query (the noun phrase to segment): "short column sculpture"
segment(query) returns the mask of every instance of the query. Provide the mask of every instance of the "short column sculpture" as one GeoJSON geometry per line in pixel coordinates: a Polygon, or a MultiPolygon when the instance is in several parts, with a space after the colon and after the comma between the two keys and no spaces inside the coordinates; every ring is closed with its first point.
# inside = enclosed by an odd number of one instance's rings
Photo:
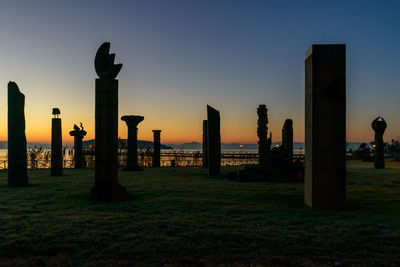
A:
{"type": "Polygon", "coordinates": [[[283,148],[287,150],[288,154],[289,161],[292,162],[293,160],[293,123],[291,119],[286,119],[284,125],[282,129],[282,144],[283,148]]]}
{"type": "Polygon", "coordinates": [[[384,119],[380,117],[377,117],[372,123],[372,129],[374,130],[375,134],[375,144],[374,161],[374,165],[376,169],[383,169],[385,168],[384,155],[384,146],[383,135],[387,126],[387,125],[384,119]]]}
{"type": "Polygon", "coordinates": [[[28,185],[27,166],[27,145],[25,131],[25,117],[24,113],[25,97],[20,91],[16,83],[14,82],[9,82],[8,85],[8,185],[18,187],[28,185]]]}
{"type": "Polygon", "coordinates": [[[203,142],[202,146],[203,154],[203,168],[208,168],[208,152],[207,135],[207,120],[203,120],[203,142]]]}
{"type": "Polygon", "coordinates": [[[346,101],[346,49],[344,44],[334,45],[312,45],[306,53],[305,58],[305,202],[309,207],[324,208],[340,208],[345,205],[346,195],[346,101]]]}
{"type": "Polygon", "coordinates": [[[160,136],[161,130],[153,130],[154,135],[154,139],[153,143],[154,147],[153,148],[153,152],[152,167],[160,167],[160,147],[161,149],[160,136]]]}
{"type": "Polygon", "coordinates": [[[137,116],[129,115],[131,116],[126,115],[121,117],[121,120],[125,121],[127,125],[128,129],[128,148],[127,163],[125,167],[124,168],[125,171],[137,171],[142,170],[140,166],[138,164],[137,141],[137,131],[138,131],[137,127],[140,122],[144,120],[144,116],[137,116]]]}
{"type": "Polygon", "coordinates": [[[208,156],[208,163],[209,175],[220,175],[221,157],[221,149],[220,126],[220,116],[219,111],[215,109],[208,105],[207,106],[207,134],[208,156]]]}
{"type": "Polygon", "coordinates": [[[262,166],[266,166],[268,162],[269,158],[270,151],[271,145],[271,135],[270,133],[270,138],[268,138],[268,113],[267,115],[268,110],[265,105],[260,105],[257,109],[258,118],[257,125],[258,125],[257,130],[257,135],[259,139],[258,143],[259,145],[258,151],[259,157],[259,164],[262,166]]]}
{"type": "Polygon", "coordinates": [[[62,140],[62,135],[61,118],[58,117],[61,111],[57,108],[53,108],[52,113],[54,117],[52,119],[52,124],[51,147],[51,176],[62,176],[63,174],[63,163],[62,140]]]}
{"type": "Polygon", "coordinates": [[[75,169],[79,169],[82,168],[83,162],[82,149],[82,141],[84,137],[87,133],[84,129],[81,122],[81,128],[80,128],[76,125],[74,125],[74,130],[69,132],[70,136],[73,136],[74,138],[74,163],[75,169]]]}
{"type": "Polygon", "coordinates": [[[99,78],[96,79],[95,100],[95,185],[91,191],[91,196],[92,200],[103,201],[121,201],[133,199],[131,195],[127,192],[125,187],[120,185],[118,179],[118,86],[118,80],[115,79],[122,67],[122,64],[114,64],[115,54],[109,54],[110,43],[104,42],[99,48],[96,54],[94,63],[96,72],[99,78]]]}

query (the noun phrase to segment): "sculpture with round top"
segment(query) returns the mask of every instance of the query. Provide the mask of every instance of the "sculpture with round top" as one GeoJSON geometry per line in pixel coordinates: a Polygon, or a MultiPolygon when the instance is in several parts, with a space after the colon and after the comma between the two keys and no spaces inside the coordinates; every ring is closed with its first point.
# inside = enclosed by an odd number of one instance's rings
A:
{"type": "Polygon", "coordinates": [[[128,129],[128,148],[127,163],[125,167],[124,166],[124,171],[137,171],[142,170],[140,166],[138,164],[137,141],[137,127],[140,122],[144,120],[143,116],[126,115],[121,117],[121,120],[125,121],[127,125],[128,129]]]}
{"type": "Polygon", "coordinates": [[[114,64],[115,54],[109,54],[110,47],[110,43],[104,42],[99,48],[96,54],[94,64],[96,72],[99,77],[96,81],[95,98],[95,185],[91,191],[91,196],[92,200],[101,201],[121,201],[133,199],[132,197],[126,190],[126,188],[120,185],[118,179],[118,86],[118,80],[115,79],[122,67],[122,64],[114,64]]]}

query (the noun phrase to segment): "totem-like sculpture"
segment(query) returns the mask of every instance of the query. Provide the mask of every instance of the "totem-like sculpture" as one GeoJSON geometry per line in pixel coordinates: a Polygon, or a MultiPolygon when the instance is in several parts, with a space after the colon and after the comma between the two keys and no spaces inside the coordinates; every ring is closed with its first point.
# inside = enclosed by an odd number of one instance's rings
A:
{"type": "Polygon", "coordinates": [[[27,145],[25,131],[25,117],[24,113],[25,97],[20,91],[16,83],[14,82],[9,82],[8,85],[8,185],[17,187],[22,186],[28,186],[27,165],[27,145]]]}
{"type": "Polygon", "coordinates": [[[221,149],[220,126],[220,116],[219,111],[215,109],[208,105],[207,106],[207,134],[208,156],[208,163],[209,175],[220,175],[221,157],[221,149]]]}
{"type": "Polygon", "coordinates": [[[374,164],[376,169],[383,169],[385,168],[384,155],[384,148],[383,135],[387,126],[387,124],[383,118],[379,117],[378,117],[372,122],[371,126],[375,133],[375,150],[374,154],[375,158],[374,164]]]}
{"type": "Polygon", "coordinates": [[[202,146],[203,152],[203,168],[208,168],[208,152],[207,135],[207,120],[203,120],[203,142],[202,146]]]}
{"type": "Polygon", "coordinates": [[[270,136],[268,139],[268,117],[266,105],[261,105],[257,108],[258,120],[257,124],[258,126],[257,131],[257,135],[259,139],[259,147],[258,151],[259,155],[259,164],[262,166],[266,166],[269,159],[270,150],[271,144],[272,135],[270,132],[270,136]]]}
{"type": "Polygon", "coordinates": [[[121,120],[125,121],[127,125],[128,129],[128,148],[127,163],[125,167],[124,168],[125,171],[137,171],[142,170],[140,166],[138,164],[137,141],[137,131],[138,131],[137,127],[140,122],[144,120],[144,116],[137,116],[129,115],[131,116],[126,115],[121,117],[121,120]]]}
{"type": "Polygon", "coordinates": [[[74,138],[74,161],[75,169],[79,169],[82,168],[83,162],[82,149],[82,141],[84,137],[87,133],[84,129],[82,123],[80,123],[81,128],[74,124],[74,130],[69,132],[70,136],[73,136],[74,138]]]}
{"type": "Polygon", "coordinates": [[[160,167],[160,148],[161,150],[160,136],[161,130],[153,130],[154,135],[153,146],[154,144],[153,152],[152,167],[160,167]]]}
{"type": "Polygon", "coordinates": [[[95,185],[91,191],[91,199],[101,201],[122,201],[132,199],[132,196],[126,190],[126,188],[120,185],[118,179],[118,84],[118,80],[115,79],[122,67],[122,64],[114,64],[115,54],[109,54],[110,43],[104,42],[99,48],[96,54],[94,63],[96,72],[99,78],[96,79],[95,106],[95,185]]]}
{"type": "Polygon", "coordinates": [[[62,135],[61,118],[57,117],[60,115],[60,110],[57,108],[53,108],[52,113],[54,117],[52,119],[52,124],[51,147],[51,176],[62,176],[63,174],[63,162],[62,153],[63,155],[62,148],[62,135]]]}
{"type": "Polygon", "coordinates": [[[293,160],[293,123],[291,119],[286,119],[284,125],[282,129],[282,144],[283,148],[287,150],[288,154],[289,161],[292,162],[293,160]]]}

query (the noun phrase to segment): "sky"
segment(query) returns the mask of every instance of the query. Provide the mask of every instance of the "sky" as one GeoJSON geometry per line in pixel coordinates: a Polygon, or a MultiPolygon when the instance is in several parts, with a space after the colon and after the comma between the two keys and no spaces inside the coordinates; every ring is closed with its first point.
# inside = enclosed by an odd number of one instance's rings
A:
{"type": "MultiPolygon", "coordinates": [[[[203,1],[179,0],[109,1],[0,1],[0,140],[7,140],[7,83],[14,80],[25,95],[26,133],[28,142],[49,143],[51,134],[51,113],[53,106],[61,109],[63,143],[70,145],[74,141],[69,135],[74,123],[82,122],[88,133],[84,140],[94,139],[94,88],[96,76],[93,63],[97,48],[105,41],[111,42],[111,53],[116,53],[116,63],[123,63],[119,76],[119,115],[141,115],[146,118],[139,125],[138,136],[139,140],[153,140],[152,129],[161,129],[161,143],[202,142],[202,120],[206,118],[206,104],[221,111],[221,138],[223,143],[257,143],[257,107],[261,104],[267,105],[273,142],[281,140],[281,129],[285,119],[290,118],[294,121],[294,141],[304,142],[304,53],[313,44],[345,43],[347,51],[347,142],[369,142],[373,140],[371,121],[379,115],[389,123],[384,137],[385,141],[400,137],[400,28],[400,1],[245,1],[223,0],[203,1]]],[[[123,121],[119,121],[119,136],[126,139],[127,129],[123,121]]]]}

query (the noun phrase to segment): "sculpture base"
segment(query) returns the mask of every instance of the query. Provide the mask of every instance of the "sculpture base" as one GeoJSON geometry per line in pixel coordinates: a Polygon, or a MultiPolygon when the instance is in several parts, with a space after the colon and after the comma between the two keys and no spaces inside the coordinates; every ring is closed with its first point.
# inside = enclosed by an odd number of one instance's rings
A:
{"type": "Polygon", "coordinates": [[[123,167],[123,171],[140,171],[144,170],[139,166],[137,165],[135,166],[127,166],[123,167]]]}
{"type": "Polygon", "coordinates": [[[97,186],[92,187],[91,192],[91,199],[95,201],[113,202],[126,201],[133,199],[133,196],[128,192],[127,192],[126,188],[118,184],[113,185],[97,186]]]}

